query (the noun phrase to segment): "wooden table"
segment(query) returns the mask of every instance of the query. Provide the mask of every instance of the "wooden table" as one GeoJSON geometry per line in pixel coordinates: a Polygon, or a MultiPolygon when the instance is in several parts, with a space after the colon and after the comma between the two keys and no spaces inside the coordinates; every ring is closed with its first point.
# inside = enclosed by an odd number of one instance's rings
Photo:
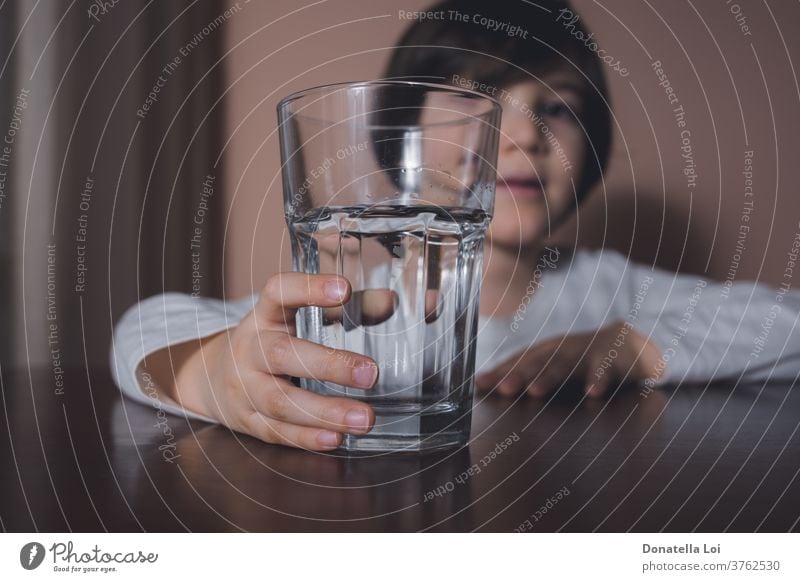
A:
{"type": "Polygon", "coordinates": [[[400,454],[361,458],[314,454],[262,443],[220,427],[191,422],[121,399],[106,370],[66,370],[62,394],[57,394],[51,369],[8,371],[2,370],[0,525],[4,531],[475,531],[787,531],[800,529],[800,391],[788,385],[741,385],[683,386],[643,395],[631,388],[604,402],[586,402],[572,389],[549,401],[492,397],[476,401],[471,445],[462,450],[424,455],[400,454]]]}

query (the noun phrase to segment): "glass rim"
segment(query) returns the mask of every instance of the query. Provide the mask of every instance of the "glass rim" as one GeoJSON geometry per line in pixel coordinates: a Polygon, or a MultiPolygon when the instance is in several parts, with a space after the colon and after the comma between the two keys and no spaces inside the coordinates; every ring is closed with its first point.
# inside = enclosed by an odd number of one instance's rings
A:
{"type": "MultiPolygon", "coordinates": [[[[462,114],[458,119],[424,124],[399,124],[387,125],[365,124],[366,127],[374,129],[416,129],[443,126],[456,125],[487,117],[497,113],[502,114],[502,104],[493,97],[474,90],[438,83],[389,79],[379,79],[377,80],[353,81],[338,82],[319,85],[293,92],[280,100],[276,107],[281,117],[289,104],[316,93],[323,95],[334,93],[338,89],[362,86],[376,86],[380,85],[420,87],[459,95],[473,99],[485,100],[491,106],[485,111],[475,115],[462,114]]],[[[292,113],[289,117],[297,117],[326,122],[324,118],[299,113],[292,113]]]]}

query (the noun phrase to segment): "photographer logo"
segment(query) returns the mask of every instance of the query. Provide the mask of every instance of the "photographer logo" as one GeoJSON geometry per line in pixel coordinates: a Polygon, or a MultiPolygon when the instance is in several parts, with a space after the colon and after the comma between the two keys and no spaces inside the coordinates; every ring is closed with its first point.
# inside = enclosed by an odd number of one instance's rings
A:
{"type": "Polygon", "coordinates": [[[20,562],[23,568],[27,570],[32,570],[40,566],[44,559],[45,555],[45,549],[42,544],[35,542],[30,542],[23,546],[20,552],[20,562]]]}

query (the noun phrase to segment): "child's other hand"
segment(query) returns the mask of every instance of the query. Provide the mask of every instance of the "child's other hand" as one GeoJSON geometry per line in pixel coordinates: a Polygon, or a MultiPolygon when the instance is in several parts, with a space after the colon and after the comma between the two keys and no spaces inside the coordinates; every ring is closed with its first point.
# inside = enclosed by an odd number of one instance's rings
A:
{"type": "MultiPolygon", "coordinates": [[[[300,273],[281,273],[268,280],[254,309],[233,329],[203,341],[202,349],[195,349],[183,367],[189,372],[177,374],[176,383],[179,401],[186,407],[214,418],[233,429],[256,437],[264,441],[313,450],[331,450],[341,443],[343,433],[364,434],[371,429],[376,416],[367,404],[349,398],[322,396],[295,386],[290,377],[312,378],[368,391],[377,381],[378,367],[372,359],[356,353],[330,348],[296,337],[295,313],[298,308],[312,305],[331,309],[331,315],[351,298],[351,287],[345,278],[329,275],[308,275],[300,273]],[[199,379],[198,372],[208,376],[199,379]]],[[[378,293],[375,297],[361,297],[363,306],[377,322],[389,316],[393,307],[391,297],[387,300],[378,293]]]]}
{"type": "Polygon", "coordinates": [[[602,397],[612,385],[618,382],[638,382],[659,377],[660,350],[637,331],[625,323],[616,323],[593,333],[567,335],[537,344],[509,359],[490,372],[476,377],[476,389],[483,391],[496,387],[498,393],[504,396],[515,396],[524,391],[535,397],[546,397],[568,379],[583,381],[587,397],[602,397]]]}

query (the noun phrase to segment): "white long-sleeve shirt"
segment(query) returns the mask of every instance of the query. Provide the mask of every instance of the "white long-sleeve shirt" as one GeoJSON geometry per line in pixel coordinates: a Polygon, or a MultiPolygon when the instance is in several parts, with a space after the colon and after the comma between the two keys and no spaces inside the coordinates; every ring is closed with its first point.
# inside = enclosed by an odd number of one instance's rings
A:
{"type": "MultiPolygon", "coordinates": [[[[751,282],[721,283],[689,275],[677,274],[633,263],[620,254],[611,250],[563,252],[548,250],[531,273],[532,281],[515,314],[510,317],[480,317],[477,337],[476,374],[487,371],[535,343],[563,335],[593,331],[616,322],[626,322],[662,350],[660,383],[694,382],[741,378],[746,381],[795,378],[800,367],[800,292],[791,290],[790,281],[777,289],[751,282]]],[[[139,367],[145,357],[170,345],[205,337],[235,326],[254,306],[257,295],[230,302],[172,293],[147,298],[127,311],[116,326],[111,352],[112,373],[122,392],[135,400],[156,406],[163,411],[204,419],[166,400],[139,367]]]]}

